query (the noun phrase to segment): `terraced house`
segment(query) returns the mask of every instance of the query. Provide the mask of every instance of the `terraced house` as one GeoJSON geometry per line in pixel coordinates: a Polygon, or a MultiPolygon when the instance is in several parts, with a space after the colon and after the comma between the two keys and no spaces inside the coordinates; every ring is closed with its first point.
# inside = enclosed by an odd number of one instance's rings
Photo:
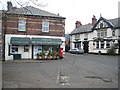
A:
{"type": "Polygon", "coordinates": [[[20,59],[36,59],[36,53],[44,51],[44,52],[51,51],[59,51],[60,47],[62,47],[64,52],[65,48],[65,36],[64,38],[65,30],[65,17],[60,16],[43,10],[30,6],[23,7],[19,8],[13,7],[12,3],[11,2],[7,2],[8,6],[8,10],[3,12],[3,25],[2,23],[3,31],[3,44],[2,42],[3,50],[3,56],[5,60],[12,60],[14,59],[14,55],[19,55],[16,57],[20,57],[20,59]]]}
{"type": "Polygon", "coordinates": [[[116,55],[117,54],[120,54],[120,18],[110,19],[106,19],[102,17],[101,16],[97,22],[97,20],[95,16],[93,16],[92,21],[93,22],[85,25],[82,25],[80,21],[77,21],[76,23],[76,27],[70,34],[70,48],[82,48],[85,52],[86,53],[94,53],[98,54],[96,53],[103,54],[108,54],[108,50],[112,48],[113,46],[115,50],[116,55]]]}

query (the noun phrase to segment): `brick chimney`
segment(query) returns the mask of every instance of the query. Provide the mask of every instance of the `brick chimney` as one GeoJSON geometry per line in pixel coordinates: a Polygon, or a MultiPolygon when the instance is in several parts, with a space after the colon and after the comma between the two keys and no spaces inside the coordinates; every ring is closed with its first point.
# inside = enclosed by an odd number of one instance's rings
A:
{"type": "Polygon", "coordinates": [[[13,6],[11,1],[8,1],[7,4],[7,10],[10,11],[11,11],[13,6]]]}
{"type": "Polygon", "coordinates": [[[76,21],[75,26],[75,28],[77,28],[81,26],[83,24],[79,21],[76,21]]]}
{"type": "Polygon", "coordinates": [[[92,20],[92,25],[96,25],[94,24],[98,21],[97,20],[95,16],[94,14],[92,20]]]}

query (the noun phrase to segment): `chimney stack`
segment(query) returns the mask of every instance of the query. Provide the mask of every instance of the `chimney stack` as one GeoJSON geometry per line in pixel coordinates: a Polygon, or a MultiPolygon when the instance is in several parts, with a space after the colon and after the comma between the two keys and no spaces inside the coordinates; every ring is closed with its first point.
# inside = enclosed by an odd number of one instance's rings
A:
{"type": "Polygon", "coordinates": [[[7,10],[10,11],[11,11],[13,6],[10,0],[9,2],[8,0],[7,5],[7,10]]]}
{"type": "Polygon", "coordinates": [[[92,26],[95,25],[95,24],[97,21],[96,17],[93,15],[92,22],[92,26]]]}
{"type": "Polygon", "coordinates": [[[77,28],[81,26],[83,24],[79,21],[76,21],[75,25],[76,27],[74,28],[77,28]]]}

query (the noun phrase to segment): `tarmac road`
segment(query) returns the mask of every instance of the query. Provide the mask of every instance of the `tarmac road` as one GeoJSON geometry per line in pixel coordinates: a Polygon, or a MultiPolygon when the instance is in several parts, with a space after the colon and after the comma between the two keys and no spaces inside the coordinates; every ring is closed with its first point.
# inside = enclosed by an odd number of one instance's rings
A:
{"type": "Polygon", "coordinates": [[[21,61],[12,62],[4,62],[3,65],[3,88],[117,88],[118,86],[118,56],[110,56],[96,55],[88,54],[78,55],[66,53],[65,56],[64,61],[63,59],[60,64],[60,61],[61,60],[53,61],[42,61],[42,64],[40,61],[34,63],[34,61],[28,62],[29,60],[26,60],[27,62],[26,64],[25,61],[22,64],[21,61]],[[59,75],[58,71],[62,72],[59,75]],[[58,77],[58,76],[60,76],[59,80],[58,77]],[[60,67],[61,65],[61,69],[60,67]]]}

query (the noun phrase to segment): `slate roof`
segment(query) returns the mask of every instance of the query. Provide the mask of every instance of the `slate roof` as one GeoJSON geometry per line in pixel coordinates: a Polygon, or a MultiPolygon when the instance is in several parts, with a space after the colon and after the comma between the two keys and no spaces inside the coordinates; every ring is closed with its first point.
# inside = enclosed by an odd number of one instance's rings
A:
{"type": "Polygon", "coordinates": [[[91,31],[92,25],[93,24],[85,24],[87,25],[83,25],[79,27],[74,29],[70,34],[70,35],[75,34],[82,33],[91,32],[92,30],[91,31]]]}
{"type": "Polygon", "coordinates": [[[40,9],[30,6],[25,6],[27,7],[15,8],[10,11],[7,11],[7,13],[14,14],[29,15],[33,15],[40,16],[47,16],[54,17],[61,18],[65,19],[65,17],[60,16],[46,11],[40,9]]]}
{"type": "Polygon", "coordinates": [[[100,17],[100,18],[93,27],[92,24],[89,24],[83,25],[79,27],[74,29],[70,34],[70,35],[75,34],[77,34],[89,32],[93,31],[94,29],[97,25],[101,19],[105,21],[111,28],[116,28],[114,29],[119,28],[120,28],[120,18],[110,19],[106,19],[102,17],[100,17]]]}
{"type": "Polygon", "coordinates": [[[120,18],[114,18],[116,19],[111,19],[109,20],[113,25],[114,28],[120,28],[120,18]]]}

